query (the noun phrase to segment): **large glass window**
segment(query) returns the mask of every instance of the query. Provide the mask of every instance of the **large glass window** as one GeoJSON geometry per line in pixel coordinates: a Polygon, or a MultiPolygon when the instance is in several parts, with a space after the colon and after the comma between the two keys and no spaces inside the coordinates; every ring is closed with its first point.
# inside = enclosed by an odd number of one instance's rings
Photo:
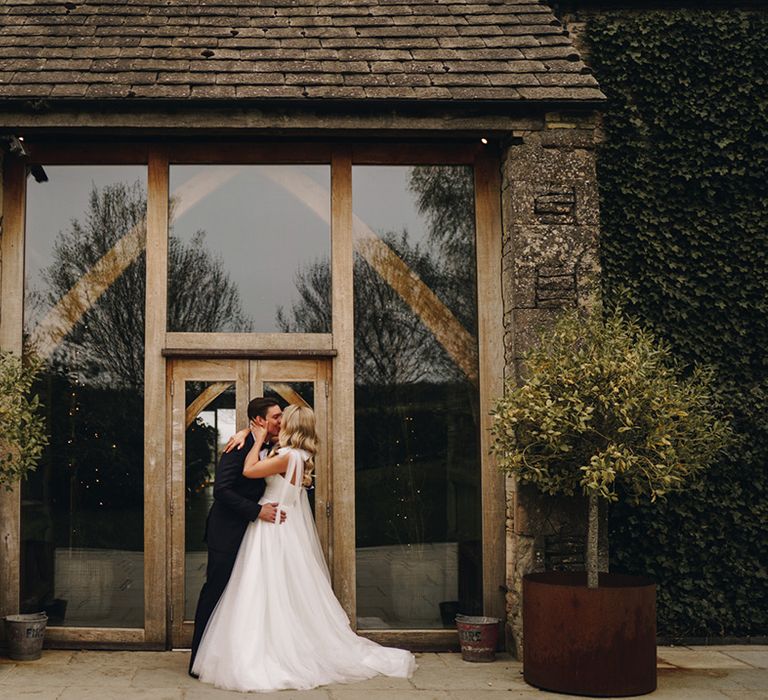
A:
{"type": "Polygon", "coordinates": [[[453,627],[456,612],[477,613],[482,609],[481,510],[478,399],[477,322],[473,170],[464,166],[405,167],[378,166],[353,168],[355,376],[355,467],[358,625],[362,628],[408,628],[453,627]]]}
{"type": "Polygon", "coordinates": [[[45,366],[38,387],[51,441],[36,471],[22,485],[21,534],[21,612],[47,611],[51,625],[118,627],[144,627],[143,547],[144,355],[146,198],[146,167],[45,166],[48,182],[29,181],[27,200],[24,339],[26,352],[36,352],[45,366]]]}
{"type": "Polygon", "coordinates": [[[326,165],[255,165],[251,166],[215,165],[174,165],[170,173],[170,217],[168,311],[167,326],[169,331],[188,332],[288,332],[329,333],[331,328],[330,279],[328,262],[330,257],[330,167],[326,165]],[[326,277],[320,279],[314,277],[320,269],[326,277]]]}

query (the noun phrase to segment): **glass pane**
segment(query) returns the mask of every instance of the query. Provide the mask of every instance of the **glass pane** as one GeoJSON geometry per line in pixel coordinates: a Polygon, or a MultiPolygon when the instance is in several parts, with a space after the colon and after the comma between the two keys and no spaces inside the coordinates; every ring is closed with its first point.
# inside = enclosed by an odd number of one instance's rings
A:
{"type": "Polygon", "coordinates": [[[184,620],[193,620],[198,597],[205,578],[207,558],[207,548],[203,539],[207,516],[213,501],[213,480],[215,469],[227,440],[236,430],[235,420],[236,396],[234,382],[187,382],[185,384],[185,404],[189,413],[186,418],[184,451],[185,459],[185,601],[184,620]]]}
{"type": "Polygon", "coordinates": [[[300,404],[305,403],[314,409],[314,382],[280,381],[265,381],[263,384],[263,397],[276,399],[283,409],[290,404],[300,404]]]}
{"type": "Polygon", "coordinates": [[[171,166],[171,237],[169,243],[168,330],[184,332],[330,332],[331,322],[329,261],[330,253],[330,167],[326,165],[308,166],[263,165],[245,166],[171,166]],[[294,319],[293,308],[305,299],[312,302],[300,319],[294,319]],[[312,286],[319,269],[326,275],[320,289],[312,286]]]}
{"type": "Polygon", "coordinates": [[[49,182],[28,184],[25,279],[25,346],[45,359],[44,371],[38,384],[51,441],[36,471],[22,484],[21,539],[21,612],[47,611],[51,625],[143,628],[143,464],[146,168],[142,167],[45,166],[49,182]]]}
{"type": "Polygon", "coordinates": [[[456,611],[471,614],[481,611],[481,508],[478,412],[474,206],[473,175],[470,167],[356,167],[353,171],[355,258],[354,264],[356,512],[358,625],[362,628],[423,628],[452,626],[456,611]]]}

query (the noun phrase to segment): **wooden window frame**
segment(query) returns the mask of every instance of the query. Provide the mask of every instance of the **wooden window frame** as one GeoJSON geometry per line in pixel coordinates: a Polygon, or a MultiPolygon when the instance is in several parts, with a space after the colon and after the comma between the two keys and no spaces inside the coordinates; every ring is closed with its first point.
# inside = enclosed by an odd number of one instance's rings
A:
{"type": "MultiPolygon", "coordinates": [[[[354,402],[337,398],[354,394],[354,369],[352,199],[352,168],[356,165],[471,165],[474,173],[478,319],[483,583],[483,614],[505,618],[505,483],[490,452],[489,420],[492,402],[503,390],[502,240],[500,158],[494,146],[481,144],[477,138],[437,142],[310,141],[297,142],[174,139],[131,141],[97,139],[29,140],[28,147],[32,162],[47,165],[145,165],[147,169],[147,266],[146,295],[155,302],[147,307],[145,330],[144,580],[145,612],[144,628],[51,627],[46,633],[47,643],[58,646],[165,648],[169,635],[168,529],[167,464],[170,457],[168,443],[166,358],[203,356],[214,351],[247,356],[255,346],[275,357],[327,356],[332,358],[333,387],[332,426],[354,426],[354,402]],[[325,334],[233,334],[171,333],[166,330],[169,168],[173,164],[328,164],[331,171],[332,330],[325,334]]],[[[0,347],[20,354],[23,322],[24,276],[24,243],[27,166],[20,158],[6,156],[3,165],[3,225],[0,277],[0,347]]],[[[333,500],[332,544],[334,553],[333,584],[338,597],[354,624],[356,612],[355,541],[354,432],[332,427],[333,500]]],[[[20,583],[20,490],[18,486],[10,492],[0,492],[0,541],[5,543],[0,565],[0,616],[18,612],[20,583]]],[[[403,644],[415,649],[456,648],[458,642],[455,630],[363,630],[360,634],[390,644],[403,644]]]]}

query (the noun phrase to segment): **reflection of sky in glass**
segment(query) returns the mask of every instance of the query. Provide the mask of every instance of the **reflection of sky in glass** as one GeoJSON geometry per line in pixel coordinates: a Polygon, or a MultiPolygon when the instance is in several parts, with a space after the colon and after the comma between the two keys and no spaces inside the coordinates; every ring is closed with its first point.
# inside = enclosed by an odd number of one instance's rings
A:
{"type": "Polygon", "coordinates": [[[89,198],[94,185],[99,188],[120,183],[131,185],[138,180],[146,192],[146,166],[92,166],[44,166],[49,182],[37,183],[31,177],[28,181],[26,217],[25,260],[27,288],[41,288],[42,284],[40,277],[41,272],[53,262],[53,246],[59,231],[68,229],[72,220],[84,221],[89,209],[89,198]]]}
{"type": "MultiPolygon", "coordinates": [[[[276,331],[275,314],[281,304],[287,311],[296,299],[295,272],[317,260],[327,260],[330,255],[330,167],[326,165],[298,166],[172,166],[170,170],[170,193],[196,177],[201,178],[207,173],[230,171],[236,175],[221,180],[209,193],[181,214],[173,224],[173,234],[188,242],[199,229],[205,231],[205,247],[224,261],[224,268],[238,288],[245,315],[252,318],[254,331],[276,331]],[[309,180],[317,191],[326,192],[323,211],[303,203],[301,185],[309,180]],[[265,175],[266,170],[280,174],[292,183],[292,192],[265,175]]],[[[40,272],[53,262],[53,246],[58,232],[68,228],[73,219],[84,221],[92,188],[118,183],[133,184],[138,180],[146,191],[146,166],[99,166],[46,166],[49,182],[37,183],[30,179],[27,200],[26,272],[28,289],[41,288],[40,272]]],[[[416,209],[414,194],[408,190],[410,166],[356,166],[353,170],[354,209],[357,216],[378,233],[408,231],[411,243],[424,242],[426,235],[426,222],[416,209]]]]}
{"type": "Polygon", "coordinates": [[[280,305],[287,310],[296,299],[295,273],[312,262],[330,258],[330,169],[328,165],[312,166],[171,166],[170,189],[172,194],[195,179],[202,184],[206,178],[217,179],[210,192],[173,222],[173,234],[188,243],[199,229],[205,231],[205,247],[223,260],[226,271],[239,290],[242,307],[246,316],[251,318],[255,332],[279,331],[274,318],[280,305]],[[319,212],[306,204],[308,187],[312,194],[323,193],[319,212]],[[293,191],[275,181],[270,175],[287,179],[293,191]]]}
{"type": "Polygon", "coordinates": [[[379,235],[392,232],[399,235],[405,228],[412,243],[421,243],[426,241],[427,231],[427,223],[416,207],[416,195],[408,189],[411,167],[401,166],[354,166],[353,171],[353,197],[354,213],[379,235]]]}

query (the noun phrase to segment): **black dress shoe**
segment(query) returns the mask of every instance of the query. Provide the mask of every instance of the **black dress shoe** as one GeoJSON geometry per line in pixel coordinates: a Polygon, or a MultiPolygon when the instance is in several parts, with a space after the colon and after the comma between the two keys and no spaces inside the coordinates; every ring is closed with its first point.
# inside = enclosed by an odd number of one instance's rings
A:
{"type": "Polygon", "coordinates": [[[199,675],[195,673],[190,669],[188,672],[189,676],[195,679],[199,679],[199,675]]]}

